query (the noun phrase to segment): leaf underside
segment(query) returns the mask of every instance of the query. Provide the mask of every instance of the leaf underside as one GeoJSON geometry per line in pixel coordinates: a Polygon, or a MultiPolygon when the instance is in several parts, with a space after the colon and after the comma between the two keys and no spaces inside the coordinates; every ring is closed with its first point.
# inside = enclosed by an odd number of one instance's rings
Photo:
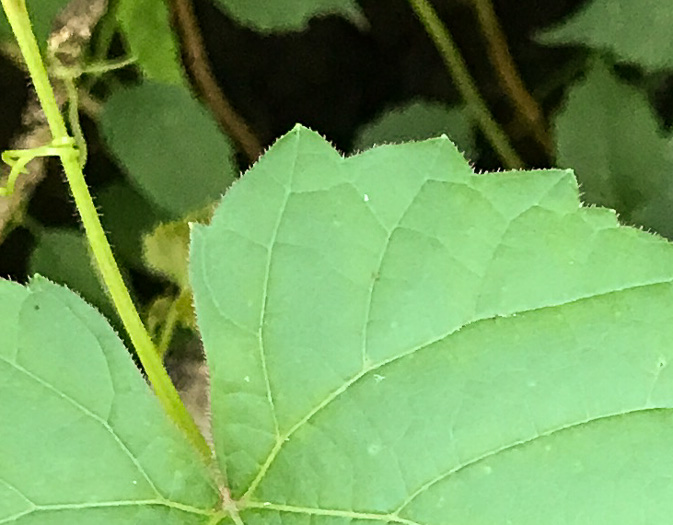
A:
{"type": "Polygon", "coordinates": [[[167,418],[116,335],[103,318],[73,293],[42,278],[35,278],[28,287],[0,280],[0,462],[0,524],[29,525],[37,524],[64,525],[98,523],[113,524],[205,524],[219,498],[205,467],[185,439],[167,418]]]}
{"type": "Polygon", "coordinates": [[[279,141],[226,195],[210,226],[193,227],[191,271],[198,317],[211,371],[215,449],[233,495],[245,507],[240,516],[247,525],[398,523],[413,524],[668,523],[673,509],[672,401],[673,249],[663,239],[618,224],[613,211],[580,206],[575,178],[562,170],[476,174],[447,139],[378,148],[344,159],[319,136],[299,126],[279,141]]]}

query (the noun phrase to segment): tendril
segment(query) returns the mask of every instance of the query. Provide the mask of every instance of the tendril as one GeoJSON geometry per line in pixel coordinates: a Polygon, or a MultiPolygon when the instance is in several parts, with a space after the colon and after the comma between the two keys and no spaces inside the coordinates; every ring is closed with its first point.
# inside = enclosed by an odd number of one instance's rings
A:
{"type": "Polygon", "coordinates": [[[27,164],[36,158],[52,156],[61,156],[65,154],[72,154],[79,155],[75,140],[71,137],[67,137],[62,139],[52,141],[51,143],[44,146],[28,149],[7,150],[2,153],[1,158],[2,162],[10,166],[10,171],[7,182],[6,187],[0,187],[0,196],[9,196],[13,194],[15,187],[16,181],[19,175],[29,173],[26,169],[27,164]]]}

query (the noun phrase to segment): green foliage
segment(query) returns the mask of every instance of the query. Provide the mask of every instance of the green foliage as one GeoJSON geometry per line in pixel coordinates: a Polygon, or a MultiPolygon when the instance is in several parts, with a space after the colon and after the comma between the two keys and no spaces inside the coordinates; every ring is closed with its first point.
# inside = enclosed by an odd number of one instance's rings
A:
{"type": "Polygon", "coordinates": [[[116,335],[99,314],[72,293],[41,278],[36,278],[26,287],[5,281],[0,282],[0,406],[0,419],[3,423],[0,433],[0,473],[0,523],[46,523],[50,525],[96,523],[193,524],[204,523],[218,497],[205,468],[185,439],[165,415],[116,335]]]}
{"type": "Polygon", "coordinates": [[[549,516],[578,516],[585,523],[665,523],[673,505],[665,495],[673,458],[669,453],[673,383],[671,373],[673,247],[661,239],[617,224],[614,213],[604,209],[580,207],[574,177],[565,170],[476,175],[448,139],[381,147],[345,160],[315,133],[298,127],[282,140],[228,193],[209,226],[193,228],[191,267],[197,314],[211,372],[213,430],[218,461],[234,497],[246,501],[241,516],[246,525],[268,523],[332,523],[334,519],[434,524],[467,523],[546,523],[549,516]]]}
{"type": "Polygon", "coordinates": [[[184,84],[185,79],[180,60],[178,48],[175,37],[171,29],[169,10],[164,0],[119,0],[116,7],[116,15],[131,54],[137,58],[138,64],[149,78],[160,82],[176,84],[184,84]]]}
{"type": "Polygon", "coordinates": [[[275,0],[271,2],[264,0],[211,0],[219,7],[230,16],[234,17],[239,22],[251,26],[261,31],[294,31],[304,29],[311,17],[332,14],[340,14],[357,22],[362,21],[362,15],[356,0],[275,0]]]}
{"type": "Polygon", "coordinates": [[[673,24],[673,6],[669,0],[594,0],[589,2],[574,16],[558,27],[544,32],[539,38],[541,42],[549,44],[581,44],[592,48],[613,52],[620,61],[637,64],[649,69],[673,69],[673,34],[670,29],[673,24]]]}
{"type": "Polygon", "coordinates": [[[106,101],[101,119],[101,129],[107,145],[125,169],[131,180],[146,196],[173,218],[179,218],[204,206],[221,196],[237,174],[231,146],[227,136],[221,132],[212,117],[198,101],[183,87],[152,82],[145,82],[140,85],[118,90],[106,101]]]}
{"type": "Polygon", "coordinates": [[[148,267],[179,285],[183,289],[189,289],[188,267],[190,227],[186,220],[159,225],[150,233],[143,238],[143,254],[148,267]]]}
{"type": "MultiPolygon", "coordinates": [[[[448,139],[380,147],[345,160],[316,134],[299,127],[280,140],[226,196],[209,226],[193,226],[191,269],[198,319],[211,370],[213,431],[217,460],[245,525],[376,521],[390,523],[543,523],[548,515],[581,516],[586,523],[665,523],[673,504],[665,495],[673,458],[669,453],[673,378],[669,373],[673,268],[673,247],[661,239],[620,225],[609,210],[579,207],[577,187],[571,172],[554,170],[476,175],[448,139]]],[[[217,494],[204,467],[159,409],[116,336],[102,318],[70,292],[37,278],[27,288],[4,281],[0,286],[0,394],[13,402],[0,405],[1,420],[13,422],[1,436],[3,478],[0,519],[15,523],[25,515],[44,523],[217,523],[217,494]],[[57,365],[74,359],[80,364],[72,370],[57,365]]]]}
{"type": "MultiPolygon", "coordinates": [[[[278,141],[231,190],[238,171],[229,139],[188,89],[165,0],[118,0],[91,58],[106,54],[113,34],[118,30],[144,77],[141,85],[124,85],[126,77],[77,78],[87,108],[97,108],[95,97],[104,93],[100,130],[106,145],[130,180],[105,187],[96,200],[120,261],[133,269],[152,272],[171,282],[143,305],[144,319],[162,357],[177,326],[202,334],[211,381],[214,464],[207,466],[162,410],[110,325],[76,294],[37,275],[25,286],[0,280],[0,523],[32,524],[361,525],[376,523],[408,525],[583,523],[669,523],[673,505],[670,495],[673,388],[672,362],[673,247],[659,237],[617,223],[614,211],[580,204],[577,183],[571,171],[557,170],[475,174],[459,151],[477,155],[474,130],[462,107],[416,101],[393,110],[359,129],[355,149],[447,134],[458,146],[444,138],[380,147],[344,159],[322,137],[299,126],[278,141]],[[209,226],[188,221],[210,222],[212,204],[226,192],[209,226]]],[[[629,84],[596,56],[567,91],[553,121],[555,154],[549,164],[576,169],[585,204],[612,207],[627,221],[673,237],[673,152],[669,136],[650,102],[663,81],[648,71],[672,67],[670,2],[592,1],[570,21],[541,37],[546,43],[583,44],[644,68],[629,72],[629,84]]],[[[115,322],[116,316],[92,266],[84,236],[76,231],[47,229],[38,235],[29,269],[73,289],[115,322]]],[[[355,0],[213,0],[237,21],[266,32],[304,29],[311,17],[335,14],[363,21],[355,0]]],[[[42,42],[63,1],[44,0],[34,14],[42,42]]]]}
{"type": "MultiPolygon", "coordinates": [[[[57,16],[61,11],[69,2],[69,0],[26,0],[26,4],[30,13],[34,31],[40,45],[44,45],[51,31],[54,22],[57,16]]],[[[13,40],[13,35],[5,14],[4,10],[0,9],[0,40],[13,40]]]]}
{"type": "Polygon", "coordinates": [[[97,307],[109,318],[116,318],[116,313],[93,267],[86,239],[83,233],[69,229],[49,229],[40,233],[36,240],[36,246],[31,255],[29,263],[29,271],[31,275],[40,274],[59,284],[66,285],[71,289],[78,291],[86,301],[97,307]]]}
{"type": "Polygon", "coordinates": [[[397,143],[432,138],[445,134],[464,152],[471,157],[474,151],[474,138],[472,120],[467,116],[464,108],[450,108],[443,104],[419,100],[388,110],[376,119],[361,128],[358,132],[354,141],[354,148],[361,151],[378,144],[397,143]]]}
{"type": "Polygon", "coordinates": [[[142,249],[142,238],[167,216],[159,210],[142,195],[127,183],[115,183],[105,188],[99,193],[96,201],[100,210],[102,222],[118,257],[122,258],[126,264],[137,268],[143,266],[142,249]]]}
{"type": "MultiPolygon", "coordinates": [[[[570,89],[564,108],[560,111],[555,120],[557,155],[559,165],[575,169],[580,182],[584,198],[587,202],[616,209],[629,218],[634,211],[646,206],[651,206],[661,193],[669,190],[673,181],[673,149],[650,105],[642,93],[621,81],[601,62],[596,61],[584,78],[570,89]]],[[[673,231],[673,222],[664,231],[673,231]]]]}

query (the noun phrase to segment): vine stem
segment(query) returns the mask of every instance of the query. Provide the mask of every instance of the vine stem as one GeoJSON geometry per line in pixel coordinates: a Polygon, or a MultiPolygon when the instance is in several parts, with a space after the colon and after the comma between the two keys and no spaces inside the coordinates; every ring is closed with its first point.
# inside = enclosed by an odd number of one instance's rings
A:
{"type": "Polygon", "coordinates": [[[211,451],[191,416],[182,402],[166,371],[153,343],[131,299],[109,245],[79,163],[79,153],[75,146],[75,142],[69,135],[57,102],[31,26],[25,0],[0,0],[11,26],[31,77],[50,129],[54,145],[59,146],[59,156],[88,240],[100,273],[152,386],[164,409],[208,463],[211,459],[211,451]]]}
{"type": "Polygon", "coordinates": [[[186,65],[191,74],[195,86],[201,93],[221,127],[236,141],[240,149],[247,157],[250,163],[254,163],[262,154],[263,148],[259,140],[253,132],[247,122],[237,112],[219,87],[212,71],[191,0],[172,0],[170,3],[177,28],[181,36],[182,44],[186,57],[186,65]]]}
{"type": "Polygon", "coordinates": [[[504,89],[508,94],[519,114],[526,120],[539,144],[544,148],[546,153],[551,156],[553,152],[553,145],[546,128],[542,111],[538,104],[526,88],[510,53],[506,37],[500,25],[491,0],[473,0],[478,19],[487,44],[487,48],[490,59],[504,89]]]}
{"type": "Polygon", "coordinates": [[[444,25],[428,0],[408,0],[410,5],[432,39],[455,82],[456,86],[480,128],[495,150],[507,168],[514,169],[523,167],[524,163],[511,145],[506,134],[495,120],[480,94],[461,54],[450,33],[444,25]]]}

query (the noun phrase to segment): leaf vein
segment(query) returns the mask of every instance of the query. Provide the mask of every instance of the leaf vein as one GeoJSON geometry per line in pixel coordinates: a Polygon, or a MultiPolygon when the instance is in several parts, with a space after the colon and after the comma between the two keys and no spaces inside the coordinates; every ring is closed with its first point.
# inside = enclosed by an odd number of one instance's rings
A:
{"type": "MultiPolygon", "coordinates": [[[[433,340],[421,344],[411,349],[389,358],[360,371],[329,394],[283,435],[279,437],[271,451],[263,463],[259,472],[241,498],[244,501],[248,500],[261,482],[264,476],[286,442],[288,442],[291,436],[301,428],[317,414],[328,406],[345,392],[354,384],[367,375],[378,371],[384,367],[427,348],[479,322],[494,319],[494,316],[475,319],[433,340]]],[[[629,285],[619,289],[603,291],[553,304],[544,305],[533,308],[513,312],[513,314],[520,315],[545,309],[565,306],[586,300],[646,287],[673,283],[673,278],[629,285]]]]}
{"type": "Polygon", "coordinates": [[[347,518],[352,520],[356,519],[360,520],[377,521],[388,523],[398,523],[402,525],[422,525],[414,521],[391,514],[367,513],[336,509],[326,509],[277,504],[265,502],[250,501],[246,503],[246,509],[251,509],[282,512],[296,514],[304,514],[312,516],[337,517],[347,518]]]}
{"type": "MultiPolygon", "coordinates": [[[[410,200],[408,204],[400,214],[395,223],[391,226],[383,243],[375,271],[375,275],[379,275],[384,260],[389,249],[391,240],[394,233],[400,226],[404,218],[416,201],[423,188],[429,181],[442,182],[426,176],[424,171],[420,176],[424,176],[424,180],[418,189],[416,193],[410,200]]],[[[372,279],[368,290],[365,322],[363,326],[362,357],[362,368],[365,369],[367,364],[367,344],[372,308],[372,301],[374,292],[378,279],[372,279]]],[[[432,163],[437,163],[440,156],[440,151],[436,150],[432,163]]],[[[367,207],[381,225],[385,231],[387,229],[374,213],[371,207],[367,207]]]]}
{"type": "Polygon", "coordinates": [[[54,386],[33,374],[18,364],[10,362],[5,357],[0,357],[0,360],[15,368],[17,370],[54,393],[81,411],[84,415],[89,417],[103,426],[110,434],[136,467],[138,471],[145,479],[153,491],[160,497],[161,494],[148,475],[144,468],[116,433],[109,423],[88,409],[78,401],[67,395],[59,390],[54,386]]]}
{"type": "Polygon", "coordinates": [[[186,512],[199,515],[208,516],[214,515],[214,511],[199,508],[169,500],[161,498],[160,499],[140,500],[129,500],[107,501],[84,503],[52,504],[48,505],[35,505],[34,508],[8,517],[0,521],[0,524],[7,523],[14,521],[18,518],[34,513],[52,511],[89,509],[123,507],[142,506],[160,506],[167,507],[186,512]]]}
{"type": "Polygon", "coordinates": [[[280,439],[280,428],[269,376],[266,355],[264,335],[265,318],[268,305],[268,292],[272,262],[278,235],[292,191],[292,185],[298,157],[300,140],[297,137],[294,142],[295,149],[292,161],[292,165],[289,170],[290,178],[289,183],[286,185],[278,181],[279,185],[285,189],[284,199],[279,211],[277,219],[272,232],[268,250],[267,260],[264,275],[264,280],[262,288],[263,297],[259,320],[258,339],[263,378],[264,379],[268,402],[272,413],[275,437],[277,441],[280,439]]]}
{"type": "Polygon", "coordinates": [[[401,512],[425,491],[451,476],[482,461],[513,449],[528,445],[539,439],[549,437],[560,432],[573,429],[588,424],[603,420],[621,417],[644,412],[660,410],[673,410],[673,407],[646,407],[627,411],[601,415],[596,417],[591,417],[584,420],[566,425],[538,434],[531,438],[517,441],[487,452],[462,464],[452,468],[447,471],[440,474],[420,487],[405,500],[392,514],[397,514],[401,512]]]}

